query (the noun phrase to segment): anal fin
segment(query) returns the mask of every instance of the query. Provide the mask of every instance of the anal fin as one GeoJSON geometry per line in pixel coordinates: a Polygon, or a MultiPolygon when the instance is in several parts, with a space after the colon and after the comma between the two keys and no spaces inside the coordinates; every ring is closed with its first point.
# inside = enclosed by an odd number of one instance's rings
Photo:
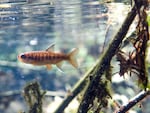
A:
{"type": "Polygon", "coordinates": [[[52,68],[53,67],[49,64],[46,65],[46,66],[48,70],[51,70],[52,68]]]}

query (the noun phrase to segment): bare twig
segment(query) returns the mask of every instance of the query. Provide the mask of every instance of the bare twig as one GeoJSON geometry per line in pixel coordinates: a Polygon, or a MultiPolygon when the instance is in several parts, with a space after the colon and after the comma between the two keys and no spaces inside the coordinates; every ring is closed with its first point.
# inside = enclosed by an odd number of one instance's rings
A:
{"type": "MultiPolygon", "coordinates": [[[[10,91],[12,90],[0,93],[0,99],[3,98],[7,97],[6,98],[8,97],[12,97],[21,95],[23,91],[17,90],[10,91]]],[[[54,97],[57,96],[64,97],[68,94],[66,92],[58,91],[54,91],[44,90],[45,91],[42,90],[40,91],[45,92],[43,91],[47,92],[45,93],[45,97],[54,97]]]]}
{"type": "Polygon", "coordinates": [[[115,113],[125,113],[135,105],[147,96],[150,95],[150,90],[146,91],[143,91],[141,92],[129,101],[129,103],[125,104],[127,105],[121,106],[120,110],[119,110],[115,113]]]}

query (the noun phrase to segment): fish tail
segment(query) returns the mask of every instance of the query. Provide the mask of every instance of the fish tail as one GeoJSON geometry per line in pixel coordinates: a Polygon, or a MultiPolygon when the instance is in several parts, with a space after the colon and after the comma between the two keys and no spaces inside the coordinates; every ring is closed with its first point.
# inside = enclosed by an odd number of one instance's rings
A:
{"type": "Polygon", "coordinates": [[[77,59],[76,61],[75,57],[78,51],[78,48],[74,48],[68,55],[69,56],[69,60],[68,60],[70,64],[72,64],[73,67],[77,68],[78,66],[77,59]]]}

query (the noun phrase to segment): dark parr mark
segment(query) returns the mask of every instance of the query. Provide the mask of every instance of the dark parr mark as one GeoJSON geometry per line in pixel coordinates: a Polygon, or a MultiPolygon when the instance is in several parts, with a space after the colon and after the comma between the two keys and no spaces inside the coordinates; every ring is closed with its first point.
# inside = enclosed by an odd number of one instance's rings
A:
{"type": "Polygon", "coordinates": [[[55,55],[51,57],[53,58],[51,59],[56,60],[56,56],[55,55]]]}
{"type": "Polygon", "coordinates": [[[45,58],[47,60],[49,60],[49,56],[47,54],[45,58]]]}
{"type": "Polygon", "coordinates": [[[41,58],[42,62],[44,59],[44,55],[42,55],[41,58]]]}
{"type": "Polygon", "coordinates": [[[62,57],[57,55],[56,58],[56,59],[60,59],[62,57]]]}
{"type": "Polygon", "coordinates": [[[34,60],[34,55],[33,54],[29,54],[28,59],[33,60],[34,60]]]}
{"type": "Polygon", "coordinates": [[[38,55],[39,54],[33,54],[33,60],[38,61],[39,60],[38,55]]]}
{"type": "Polygon", "coordinates": [[[34,55],[34,60],[37,61],[37,55],[34,55]]]}
{"type": "Polygon", "coordinates": [[[44,56],[44,60],[47,60],[47,54],[46,53],[42,56],[44,56]]]}
{"type": "Polygon", "coordinates": [[[38,54],[40,53],[36,54],[36,60],[39,61],[40,61],[40,54],[38,54]]]}

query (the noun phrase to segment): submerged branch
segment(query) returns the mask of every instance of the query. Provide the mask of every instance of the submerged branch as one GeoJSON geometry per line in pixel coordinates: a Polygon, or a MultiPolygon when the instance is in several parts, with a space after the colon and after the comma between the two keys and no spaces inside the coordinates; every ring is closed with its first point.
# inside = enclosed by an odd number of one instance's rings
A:
{"type": "MultiPolygon", "coordinates": [[[[12,97],[21,95],[23,91],[18,90],[14,90],[12,91],[8,91],[0,93],[0,99],[3,98],[7,97],[5,98],[9,97],[12,97]]],[[[44,90],[44,91],[42,90],[40,91],[44,92],[45,91],[45,98],[46,97],[56,97],[54,96],[66,97],[64,96],[68,93],[60,91],[55,91],[44,90]]]]}
{"type": "MultiPolygon", "coordinates": [[[[136,11],[137,7],[135,5],[129,13],[128,13],[127,17],[118,32],[115,36],[111,43],[103,55],[95,69],[90,74],[94,75],[93,79],[90,83],[85,93],[82,101],[79,107],[78,113],[87,113],[89,109],[90,105],[91,103],[92,105],[93,100],[90,100],[96,97],[92,97],[93,95],[91,93],[91,91],[95,90],[95,87],[96,89],[98,85],[101,80],[101,78],[105,71],[108,67],[112,58],[115,54],[119,47],[119,46],[126,35],[130,26],[132,23],[136,15],[136,11]]],[[[139,9],[142,5],[140,2],[139,9]]],[[[96,93],[94,92],[92,92],[92,93],[96,93]]],[[[103,105],[102,107],[104,107],[103,105]]]]}
{"type": "Polygon", "coordinates": [[[29,107],[29,109],[28,113],[42,113],[42,101],[43,97],[45,94],[45,92],[42,92],[38,83],[36,82],[35,82],[28,84],[24,89],[24,97],[29,107]]]}
{"type": "MultiPolygon", "coordinates": [[[[135,5],[129,13],[128,13],[127,17],[124,22],[122,26],[119,30],[117,34],[115,36],[112,42],[107,49],[103,54],[101,58],[99,58],[98,62],[88,71],[80,81],[76,84],[71,92],[71,95],[68,95],[57,109],[55,112],[55,113],[59,113],[64,111],[64,110],[73,98],[80,92],[81,92],[87,83],[87,79],[91,76],[92,76],[92,80],[90,82],[84,95],[83,100],[80,105],[78,113],[87,113],[87,112],[89,108],[89,104],[90,106],[91,101],[95,101],[90,99],[92,99],[90,93],[93,89],[97,87],[101,78],[102,74],[104,74],[105,71],[108,67],[112,58],[115,54],[115,53],[119,47],[123,39],[126,35],[130,26],[132,23],[136,15],[136,7],[135,5]]],[[[140,4],[139,6],[140,8],[142,4],[140,4]]]]}
{"type": "Polygon", "coordinates": [[[143,91],[141,92],[132,99],[128,102],[130,103],[125,104],[127,105],[121,106],[121,107],[119,111],[116,113],[125,113],[135,105],[139,102],[143,100],[146,96],[150,95],[150,90],[146,91],[143,91]]]}

